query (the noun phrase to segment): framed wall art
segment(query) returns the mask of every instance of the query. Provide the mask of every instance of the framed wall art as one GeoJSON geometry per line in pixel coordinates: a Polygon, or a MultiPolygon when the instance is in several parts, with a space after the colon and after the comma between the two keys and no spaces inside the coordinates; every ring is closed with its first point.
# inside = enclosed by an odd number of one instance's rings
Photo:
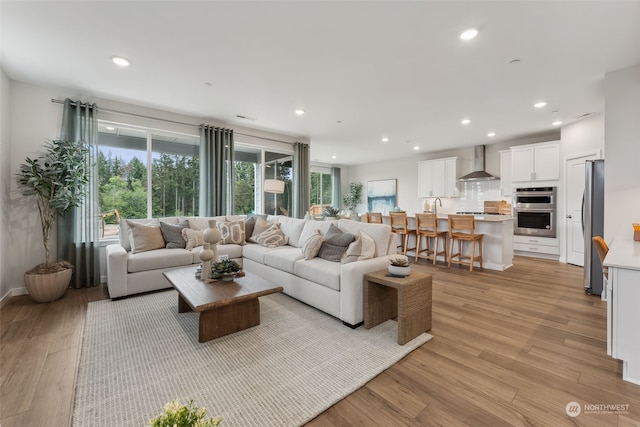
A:
{"type": "Polygon", "coordinates": [[[385,180],[368,181],[367,186],[367,208],[368,212],[382,212],[385,216],[396,207],[396,179],[389,179],[385,180]]]}

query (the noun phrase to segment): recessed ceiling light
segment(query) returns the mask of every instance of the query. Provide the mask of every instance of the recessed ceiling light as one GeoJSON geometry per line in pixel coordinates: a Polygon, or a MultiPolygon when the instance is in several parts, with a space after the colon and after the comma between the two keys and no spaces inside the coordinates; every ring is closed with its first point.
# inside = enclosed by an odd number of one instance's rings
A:
{"type": "Polygon", "coordinates": [[[338,156],[334,155],[333,154],[332,159],[336,159],[337,157],[338,156]]]}
{"type": "Polygon", "coordinates": [[[559,120],[552,122],[552,125],[557,126],[562,124],[563,122],[559,120]]]}
{"type": "Polygon", "coordinates": [[[476,37],[478,33],[478,30],[474,28],[472,28],[466,30],[460,34],[460,39],[465,40],[470,40],[476,37]]]}
{"type": "Polygon", "coordinates": [[[495,132],[490,132],[486,135],[489,137],[494,137],[496,135],[495,132]]]}
{"type": "Polygon", "coordinates": [[[384,143],[387,143],[389,140],[389,138],[387,137],[383,137],[381,141],[384,143]]]}
{"type": "Polygon", "coordinates": [[[296,109],[295,112],[295,114],[300,116],[305,114],[305,111],[301,109],[296,109]]]}
{"type": "Polygon", "coordinates": [[[421,148],[418,146],[414,146],[413,148],[414,150],[418,150],[421,148]]]}
{"type": "Polygon", "coordinates": [[[111,60],[117,65],[123,67],[128,67],[131,63],[131,61],[123,57],[117,56],[113,55],[115,56],[111,56],[111,60]]]}
{"type": "Polygon", "coordinates": [[[548,103],[544,101],[540,101],[534,104],[535,109],[536,108],[542,108],[546,106],[547,104],[548,103]]]}
{"type": "Polygon", "coordinates": [[[469,119],[462,119],[460,123],[464,125],[466,125],[470,124],[471,120],[469,119]]]}

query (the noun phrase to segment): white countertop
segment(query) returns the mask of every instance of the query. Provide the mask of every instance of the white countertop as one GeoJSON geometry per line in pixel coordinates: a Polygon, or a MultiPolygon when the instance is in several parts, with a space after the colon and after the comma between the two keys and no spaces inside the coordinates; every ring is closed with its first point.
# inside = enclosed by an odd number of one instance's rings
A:
{"type": "MultiPolygon", "coordinates": [[[[474,215],[475,222],[476,221],[499,222],[501,222],[513,220],[513,217],[510,215],[474,215]]],[[[440,220],[448,220],[448,215],[442,214],[441,216],[439,213],[438,218],[440,220]]]]}
{"type": "Polygon", "coordinates": [[[627,269],[640,270],[640,241],[635,241],[631,239],[616,238],[612,243],[604,260],[604,265],[610,267],[625,268],[627,269]]]}

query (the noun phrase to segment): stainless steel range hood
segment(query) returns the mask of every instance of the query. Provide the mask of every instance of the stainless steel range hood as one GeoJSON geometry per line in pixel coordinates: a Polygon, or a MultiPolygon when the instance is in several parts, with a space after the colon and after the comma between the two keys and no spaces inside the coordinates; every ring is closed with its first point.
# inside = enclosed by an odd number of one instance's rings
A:
{"type": "Polygon", "coordinates": [[[482,181],[497,180],[500,178],[494,176],[490,174],[485,171],[485,145],[479,145],[474,147],[474,171],[470,173],[459,178],[458,181],[482,181]]]}

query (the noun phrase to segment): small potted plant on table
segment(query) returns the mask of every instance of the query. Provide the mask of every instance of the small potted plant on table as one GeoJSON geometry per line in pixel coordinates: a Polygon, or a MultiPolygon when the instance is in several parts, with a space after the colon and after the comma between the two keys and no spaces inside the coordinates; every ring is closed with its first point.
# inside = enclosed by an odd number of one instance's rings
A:
{"type": "Polygon", "coordinates": [[[404,277],[410,275],[410,266],[409,261],[405,258],[395,258],[390,260],[390,264],[388,270],[391,275],[404,277]]]}
{"type": "Polygon", "coordinates": [[[240,265],[235,261],[226,259],[212,264],[212,277],[215,279],[219,279],[223,281],[232,281],[238,274],[241,270],[240,265]]]}
{"type": "Polygon", "coordinates": [[[326,220],[334,220],[338,219],[339,210],[337,208],[333,207],[330,206],[325,209],[323,213],[325,221],[326,220]]]}

